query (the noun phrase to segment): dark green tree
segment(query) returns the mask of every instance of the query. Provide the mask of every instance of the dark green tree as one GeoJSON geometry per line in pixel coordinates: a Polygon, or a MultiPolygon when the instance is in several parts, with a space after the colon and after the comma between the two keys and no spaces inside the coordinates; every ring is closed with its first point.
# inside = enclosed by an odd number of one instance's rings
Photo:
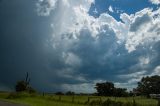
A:
{"type": "Polygon", "coordinates": [[[160,76],[156,75],[154,76],[152,76],[148,77],[150,76],[144,77],[142,78],[140,82],[138,82],[138,87],[136,88],[137,92],[138,92],[142,95],[144,95],[148,97],[149,97],[149,94],[160,94],[160,76]]]}
{"type": "Polygon", "coordinates": [[[114,91],[114,84],[111,82],[106,82],[104,83],[97,83],[95,89],[96,87],[97,93],[100,97],[101,96],[112,96],[114,91]]]}
{"type": "Polygon", "coordinates": [[[114,96],[119,97],[125,97],[129,95],[127,91],[127,89],[123,88],[114,88],[114,93],[113,91],[114,96]]]}
{"type": "Polygon", "coordinates": [[[25,80],[18,81],[15,87],[16,92],[20,92],[25,91],[31,93],[37,92],[30,86],[30,80],[28,72],[27,72],[25,80]]]}
{"type": "Polygon", "coordinates": [[[26,91],[28,85],[27,84],[25,81],[18,81],[15,87],[16,92],[19,92],[26,91]]]}

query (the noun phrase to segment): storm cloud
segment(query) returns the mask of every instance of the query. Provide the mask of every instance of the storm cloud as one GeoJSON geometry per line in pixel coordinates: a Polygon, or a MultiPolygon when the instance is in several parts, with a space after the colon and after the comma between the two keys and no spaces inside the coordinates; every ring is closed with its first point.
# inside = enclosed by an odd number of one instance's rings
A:
{"type": "Polygon", "coordinates": [[[7,1],[2,0],[0,4],[0,23],[1,21],[0,30],[0,50],[1,48],[0,57],[0,90],[13,90],[16,82],[18,80],[24,79],[26,72],[29,72],[31,79],[31,85],[40,91],[52,92],[53,91],[66,91],[71,90],[77,92],[95,92],[94,86],[96,82],[111,81],[120,87],[126,87],[130,89],[136,86],[136,84],[143,76],[159,74],[160,59],[160,29],[160,13],[160,9],[153,10],[149,8],[145,8],[133,14],[121,13],[120,16],[121,21],[116,19],[108,13],[101,13],[97,18],[89,14],[90,9],[96,2],[92,0],[41,0],[25,1],[23,0],[7,1]]]}

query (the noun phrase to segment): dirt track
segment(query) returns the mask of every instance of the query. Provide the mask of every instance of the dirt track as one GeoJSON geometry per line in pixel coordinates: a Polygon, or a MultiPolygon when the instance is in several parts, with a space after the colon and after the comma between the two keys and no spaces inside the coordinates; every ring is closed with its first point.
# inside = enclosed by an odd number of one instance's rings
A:
{"type": "Polygon", "coordinates": [[[0,106],[27,106],[25,105],[24,105],[12,103],[1,101],[0,102],[0,106]]]}

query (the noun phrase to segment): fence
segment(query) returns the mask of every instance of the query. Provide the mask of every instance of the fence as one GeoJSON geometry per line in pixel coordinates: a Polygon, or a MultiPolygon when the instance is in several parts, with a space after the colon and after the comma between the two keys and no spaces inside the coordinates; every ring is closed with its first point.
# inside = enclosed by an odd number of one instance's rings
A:
{"type": "MultiPolygon", "coordinates": [[[[144,106],[155,106],[160,106],[160,100],[158,99],[151,100],[152,99],[147,99],[143,97],[126,97],[122,98],[116,97],[106,97],[90,96],[86,96],[70,95],[69,96],[63,95],[43,95],[44,97],[54,101],[61,102],[65,102],[77,104],[88,104],[93,103],[91,104],[98,102],[96,103],[101,104],[105,102],[110,102],[114,103],[121,102],[123,104],[125,102],[131,104],[140,104],[144,106]],[[147,101],[148,100],[150,100],[156,103],[153,103],[153,105],[152,104],[150,101],[148,102],[147,101]],[[155,101],[158,100],[158,102],[155,101]],[[149,103],[150,104],[146,104],[148,103],[149,103]]],[[[141,106],[139,105],[134,105],[137,106],[141,106]]],[[[126,105],[129,106],[131,105],[126,105]]]]}

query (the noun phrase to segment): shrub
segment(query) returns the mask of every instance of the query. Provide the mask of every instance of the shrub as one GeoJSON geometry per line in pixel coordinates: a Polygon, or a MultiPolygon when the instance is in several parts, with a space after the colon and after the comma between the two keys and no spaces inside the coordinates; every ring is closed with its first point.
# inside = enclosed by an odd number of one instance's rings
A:
{"type": "Polygon", "coordinates": [[[22,92],[35,93],[36,91],[36,90],[32,88],[30,84],[30,80],[28,72],[27,72],[25,80],[18,81],[16,84],[15,88],[16,92],[22,92]]]}
{"type": "Polygon", "coordinates": [[[18,81],[15,87],[17,93],[18,92],[26,91],[27,89],[28,84],[24,81],[18,81]]]}
{"type": "Polygon", "coordinates": [[[123,103],[125,102],[116,101],[112,101],[114,100],[107,99],[107,100],[103,102],[97,101],[93,101],[89,103],[89,106],[138,106],[135,101],[131,102],[123,103]]]}
{"type": "Polygon", "coordinates": [[[10,93],[7,98],[8,99],[13,99],[25,97],[30,97],[31,95],[25,92],[21,92],[17,93],[13,92],[14,93],[10,93]]]}

